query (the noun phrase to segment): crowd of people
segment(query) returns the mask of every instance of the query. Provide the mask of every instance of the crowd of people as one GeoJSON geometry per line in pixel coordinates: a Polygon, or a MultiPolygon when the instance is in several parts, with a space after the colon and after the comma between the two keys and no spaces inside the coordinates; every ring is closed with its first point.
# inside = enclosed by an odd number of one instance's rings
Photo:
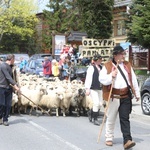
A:
{"type": "Polygon", "coordinates": [[[75,61],[76,64],[77,52],[78,52],[77,45],[76,44],[70,45],[72,44],[68,45],[64,45],[60,53],[60,54],[65,56],[65,57],[69,56],[71,60],[75,61]]]}
{"type": "MultiPolygon", "coordinates": [[[[106,139],[106,146],[113,146],[114,132],[115,124],[118,113],[119,115],[120,125],[123,138],[124,149],[128,149],[136,145],[132,138],[130,128],[130,114],[132,110],[132,95],[131,90],[135,96],[136,100],[138,101],[140,97],[140,94],[137,79],[132,67],[128,61],[125,61],[125,56],[126,54],[124,49],[120,46],[115,46],[113,50],[112,59],[102,65],[101,66],[102,59],[101,55],[97,54],[94,55],[90,64],[87,70],[85,82],[86,95],[92,96],[93,104],[93,109],[89,110],[88,115],[89,121],[94,123],[94,125],[100,125],[98,118],[99,112],[102,106],[104,100],[106,103],[108,108],[106,113],[105,111],[107,117],[106,122],[106,131],[105,135],[106,139]]],[[[18,87],[14,77],[13,68],[15,58],[14,55],[10,54],[4,63],[0,62],[0,124],[5,124],[3,125],[8,126],[8,117],[10,112],[12,96],[13,89],[10,85],[13,85],[14,89],[19,92],[19,87],[18,87]]],[[[75,64],[72,62],[68,53],[64,55],[65,51],[63,51],[59,62],[54,59],[50,61],[47,56],[42,63],[43,67],[43,72],[45,77],[48,78],[51,76],[60,77],[61,79],[70,80],[72,72],[71,71],[75,64]]]]}
{"type": "Polygon", "coordinates": [[[43,67],[43,71],[44,77],[48,78],[51,77],[59,77],[60,80],[71,80],[69,81],[73,80],[74,75],[75,71],[75,66],[74,62],[72,62],[69,56],[61,55],[60,60],[60,61],[55,60],[57,59],[53,59],[51,62],[48,57],[45,57],[43,62],[42,63],[43,67]]]}
{"type": "Polygon", "coordinates": [[[44,77],[47,77],[48,78],[52,76],[57,77],[58,77],[62,80],[66,79],[67,80],[73,80],[75,75],[75,65],[77,65],[77,50],[78,52],[77,46],[75,43],[73,46],[69,45],[64,45],[61,51],[60,56],[60,60],[58,61],[55,59],[54,59],[51,61],[50,61],[47,56],[46,58],[45,56],[44,61],[42,65],[43,65],[43,71],[44,77]]]}

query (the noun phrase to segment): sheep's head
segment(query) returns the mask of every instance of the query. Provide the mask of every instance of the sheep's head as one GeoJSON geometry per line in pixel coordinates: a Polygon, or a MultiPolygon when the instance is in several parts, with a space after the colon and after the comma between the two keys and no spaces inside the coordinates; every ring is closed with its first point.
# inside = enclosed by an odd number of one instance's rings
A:
{"type": "Polygon", "coordinates": [[[12,102],[13,100],[16,104],[18,101],[18,95],[14,94],[13,95],[12,102]]]}
{"type": "Polygon", "coordinates": [[[85,97],[85,91],[82,89],[78,89],[78,95],[84,97],[85,97]]]}
{"type": "Polygon", "coordinates": [[[57,93],[56,91],[57,98],[61,100],[65,99],[64,98],[63,94],[57,93]]]}
{"type": "Polygon", "coordinates": [[[40,90],[40,96],[44,95],[46,92],[46,90],[42,88],[40,88],[39,92],[40,90]]]}

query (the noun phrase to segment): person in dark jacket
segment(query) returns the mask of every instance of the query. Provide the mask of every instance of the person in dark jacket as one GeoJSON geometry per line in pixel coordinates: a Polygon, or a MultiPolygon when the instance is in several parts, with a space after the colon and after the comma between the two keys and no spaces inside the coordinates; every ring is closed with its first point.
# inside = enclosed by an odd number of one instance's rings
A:
{"type": "Polygon", "coordinates": [[[92,61],[93,61],[89,67],[88,67],[85,81],[86,95],[90,95],[93,101],[93,107],[88,113],[89,121],[92,122],[92,118],[94,118],[94,123],[95,125],[99,125],[99,123],[97,119],[98,118],[99,110],[103,103],[101,91],[101,85],[98,78],[99,78],[99,73],[102,67],[101,65],[102,59],[101,55],[97,54],[95,56],[94,54],[92,61]]]}
{"type": "Polygon", "coordinates": [[[10,85],[10,84],[14,86],[15,90],[19,91],[19,86],[18,88],[17,84],[13,78],[12,67],[14,64],[15,56],[13,54],[9,54],[6,59],[6,62],[0,64],[0,125],[3,124],[6,126],[8,126],[9,125],[8,120],[9,114],[10,114],[12,99],[13,90],[11,86],[10,85]]]}
{"type": "Polygon", "coordinates": [[[43,67],[43,73],[46,78],[49,78],[52,74],[52,66],[50,61],[48,57],[45,57],[44,60],[43,65],[42,63],[43,67]]]}

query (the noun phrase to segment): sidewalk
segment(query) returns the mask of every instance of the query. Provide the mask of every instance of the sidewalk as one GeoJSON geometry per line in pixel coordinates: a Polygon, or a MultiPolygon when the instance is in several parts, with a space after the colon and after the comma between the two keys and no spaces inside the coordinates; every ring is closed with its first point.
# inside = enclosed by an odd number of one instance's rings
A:
{"type": "MultiPolygon", "coordinates": [[[[141,104],[141,100],[137,101],[135,100],[137,99],[132,99],[132,110],[131,115],[141,116],[150,118],[150,115],[145,115],[142,111],[141,104]]],[[[104,113],[104,108],[102,107],[101,111],[104,113]]]]}
{"type": "Polygon", "coordinates": [[[145,113],[142,112],[141,104],[141,100],[137,101],[135,100],[137,99],[133,99],[132,102],[132,114],[143,116],[148,116],[143,114],[145,113]]]}

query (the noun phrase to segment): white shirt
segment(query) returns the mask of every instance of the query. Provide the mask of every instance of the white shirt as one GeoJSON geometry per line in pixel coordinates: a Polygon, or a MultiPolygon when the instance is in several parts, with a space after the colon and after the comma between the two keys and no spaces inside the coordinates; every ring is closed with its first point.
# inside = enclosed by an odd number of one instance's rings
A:
{"type": "MultiPolygon", "coordinates": [[[[106,67],[104,66],[100,72],[99,77],[99,81],[104,85],[110,85],[112,82],[112,73],[108,74],[107,73],[106,67]]],[[[116,78],[114,79],[114,83],[113,87],[117,89],[119,89],[127,87],[127,82],[126,84],[125,80],[121,74],[119,70],[118,71],[116,78]]],[[[135,91],[136,97],[140,97],[140,94],[137,80],[136,76],[132,68],[131,67],[132,83],[135,91]]],[[[129,77],[127,72],[124,67],[123,63],[119,64],[119,65],[125,76],[127,80],[129,85],[130,85],[129,77]]]]}
{"type": "Polygon", "coordinates": [[[94,71],[94,67],[92,65],[88,67],[86,75],[85,83],[85,87],[86,89],[90,89],[92,82],[93,75],[94,71]]]}

